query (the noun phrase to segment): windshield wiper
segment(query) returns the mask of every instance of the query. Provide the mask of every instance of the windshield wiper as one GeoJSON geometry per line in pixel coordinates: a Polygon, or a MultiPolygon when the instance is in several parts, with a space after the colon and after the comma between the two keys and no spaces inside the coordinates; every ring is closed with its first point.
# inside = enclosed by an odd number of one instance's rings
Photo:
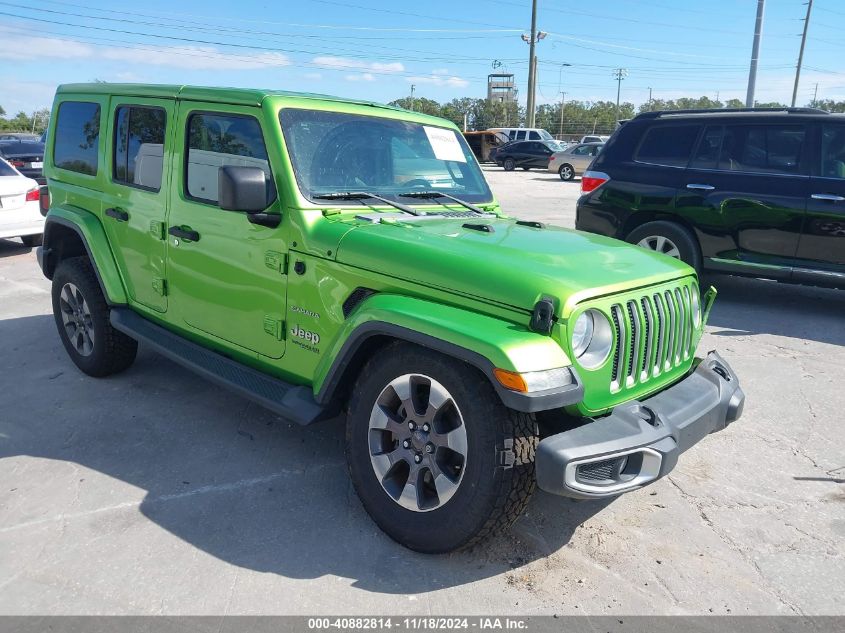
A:
{"type": "Polygon", "coordinates": [[[443,192],[430,190],[432,191],[421,191],[398,194],[403,197],[426,199],[446,198],[478,214],[487,214],[487,212],[480,208],[474,205],[449,194],[443,192]]]}
{"type": "Polygon", "coordinates": [[[410,214],[417,216],[422,214],[410,207],[401,203],[393,201],[374,193],[362,192],[334,192],[330,193],[313,195],[312,197],[316,199],[331,200],[357,200],[374,199],[380,201],[404,212],[410,214]]]}

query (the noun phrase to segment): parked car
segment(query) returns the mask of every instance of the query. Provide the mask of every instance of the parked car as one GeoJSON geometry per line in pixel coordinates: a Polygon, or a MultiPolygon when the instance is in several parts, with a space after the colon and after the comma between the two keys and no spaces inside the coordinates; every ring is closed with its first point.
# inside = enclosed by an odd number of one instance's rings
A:
{"type": "Polygon", "coordinates": [[[584,143],[570,146],[563,150],[555,153],[549,158],[548,167],[548,171],[558,173],[561,179],[565,181],[573,180],[576,175],[581,175],[587,168],[604,145],[603,143],[584,143]]]}
{"type": "Polygon", "coordinates": [[[496,133],[503,142],[530,140],[547,141],[554,140],[554,138],[549,132],[544,129],[538,128],[506,128],[490,128],[488,131],[496,133]]]}
{"type": "MultiPolygon", "coordinates": [[[[131,366],[139,342],[293,421],[306,425],[345,414],[348,472],[365,509],[389,536],[422,552],[443,552],[472,545],[507,527],[522,513],[535,487],[567,497],[595,499],[638,489],[670,472],[682,451],[740,417],[744,400],[737,376],[716,352],[694,358],[715,292],[701,293],[692,267],[613,240],[504,216],[460,130],[448,120],[371,103],[290,92],[99,83],[59,86],[53,105],[46,166],[51,204],[38,260],[52,287],[53,310],[59,338],[73,363],[89,376],[108,376],[131,366]],[[397,159],[397,147],[439,164],[453,182],[421,189],[412,181],[416,164],[397,159]]],[[[192,400],[202,418],[203,398],[181,391],[170,396],[192,400]]],[[[130,381],[115,380],[109,389],[136,392],[130,381]]]]}
{"type": "Polygon", "coordinates": [[[582,137],[580,143],[606,143],[610,137],[606,135],[586,135],[582,137]]]}
{"type": "Polygon", "coordinates": [[[4,158],[24,176],[35,179],[40,184],[46,184],[43,175],[44,144],[37,141],[11,139],[0,142],[0,157],[4,158]]]}
{"type": "Polygon", "coordinates": [[[39,136],[35,134],[31,133],[9,132],[0,133],[0,141],[19,141],[39,141],[39,136]]]}
{"type": "Polygon", "coordinates": [[[7,161],[0,157],[0,238],[20,237],[25,245],[30,246],[40,245],[45,221],[40,211],[39,200],[39,185],[32,179],[24,176],[7,161]]]}
{"type": "Polygon", "coordinates": [[[562,147],[556,140],[549,141],[516,141],[498,148],[494,157],[495,162],[507,171],[511,171],[517,167],[527,170],[534,168],[547,168],[551,156],[562,147]]]}
{"type": "Polygon", "coordinates": [[[576,228],[617,238],[681,259],[697,269],[845,288],[845,117],[809,108],[657,112],[641,114],[619,129],[582,178],[582,196],[577,204],[576,228]]]}

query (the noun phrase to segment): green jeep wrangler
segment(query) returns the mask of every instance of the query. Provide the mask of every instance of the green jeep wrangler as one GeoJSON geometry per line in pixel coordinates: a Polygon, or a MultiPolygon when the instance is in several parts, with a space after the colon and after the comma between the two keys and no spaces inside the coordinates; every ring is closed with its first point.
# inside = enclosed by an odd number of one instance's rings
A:
{"type": "Polygon", "coordinates": [[[349,473],[363,505],[378,525],[399,543],[422,552],[445,552],[470,545],[511,524],[524,509],[534,488],[586,500],[635,490],[669,473],[682,451],[741,416],[744,396],[735,374],[716,352],[694,357],[716,291],[701,296],[694,271],[682,262],[611,239],[504,216],[458,128],[445,120],[372,103],[288,92],[153,85],[61,85],[55,97],[45,160],[50,205],[38,264],[52,283],[53,312],[61,340],[73,362],[89,376],[108,376],[131,366],[139,342],[303,426],[344,412],[349,473]]]}

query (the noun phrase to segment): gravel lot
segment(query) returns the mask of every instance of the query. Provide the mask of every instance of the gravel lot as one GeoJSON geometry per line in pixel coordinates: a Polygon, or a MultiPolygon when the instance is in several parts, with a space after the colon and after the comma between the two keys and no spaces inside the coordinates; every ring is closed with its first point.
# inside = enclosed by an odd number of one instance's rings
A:
{"type": "MultiPolygon", "coordinates": [[[[650,487],[609,502],[576,502],[538,493],[512,532],[470,552],[438,557],[420,556],[395,545],[373,525],[357,500],[346,474],[340,421],[299,428],[143,349],[129,372],[99,381],[77,372],[60,345],[50,311],[49,285],[36,266],[35,254],[15,240],[0,240],[0,613],[9,614],[488,614],[792,614],[844,614],[845,543],[845,293],[720,276],[711,280],[720,291],[701,349],[718,349],[739,373],[748,398],[743,419],[722,433],[711,436],[685,454],[672,475],[650,487]]],[[[553,173],[487,170],[493,187],[509,214],[572,226],[578,182],[563,183],[553,173]]]]}

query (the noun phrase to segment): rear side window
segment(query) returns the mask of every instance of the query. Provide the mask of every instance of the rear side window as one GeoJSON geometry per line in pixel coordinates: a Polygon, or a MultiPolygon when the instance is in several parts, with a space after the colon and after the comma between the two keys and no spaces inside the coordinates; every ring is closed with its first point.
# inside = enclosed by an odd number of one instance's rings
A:
{"type": "Polygon", "coordinates": [[[822,129],[822,140],[821,147],[822,151],[821,172],[821,176],[832,178],[845,179],[845,125],[825,125],[822,129]]]}
{"type": "Polygon", "coordinates": [[[231,165],[240,166],[260,167],[270,183],[272,179],[266,148],[258,121],[254,117],[229,114],[198,114],[191,115],[188,125],[188,162],[186,170],[186,189],[189,196],[202,201],[216,204],[218,200],[218,167],[231,165]]]}
{"type": "Polygon", "coordinates": [[[0,159],[0,177],[5,176],[19,176],[18,172],[10,165],[4,160],[0,159]]]}
{"type": "Polygon", "coordinates": [[[163,159],[163,147],[165,135],[166,115],[164,109],[133,106],[121,106],[116,109],[114,144],[113,179],[118,182],[158,192],[161,186],[163,159]]]}
{"type": "Polygon", "coordinates": [[[517,137],[516,135],[517,140],[524,140],[526,137],[526,132],[523,130],[517,132],[517,137]]]}
{"type": "Polygon", "coordinates": [[[60,104],[58,111],[53,152],[54,164],[60,168],[88,175],[96,175],[98,167],[98,152],[100,120],[100,105],[95,103],[67,101],[60,104]]]}
{"type": "Polygon", "coordinates": [[[640,145],[634,160],[642,162],[668,166],[685,167],[688,163],[700,129],[700,125],[675,125],[669,126],[659,125],[649,129],[640,145]]]}
{"type": "Polygon", "coordinates": [[[541,137],[539,133],[535,131],[531,131],[529,135],[529,139],[532,140],[541,140],[541,137]]]}
{"type": "Polygon", "coordinates": [[[759,126],[743,125],[729,125],[724,127],[724,135],[722,140],[718,168],[723,170],[780,174],[799,174],[799,163],[804,141],[805,131],[803,126],[793,125],[759,126]]]}

